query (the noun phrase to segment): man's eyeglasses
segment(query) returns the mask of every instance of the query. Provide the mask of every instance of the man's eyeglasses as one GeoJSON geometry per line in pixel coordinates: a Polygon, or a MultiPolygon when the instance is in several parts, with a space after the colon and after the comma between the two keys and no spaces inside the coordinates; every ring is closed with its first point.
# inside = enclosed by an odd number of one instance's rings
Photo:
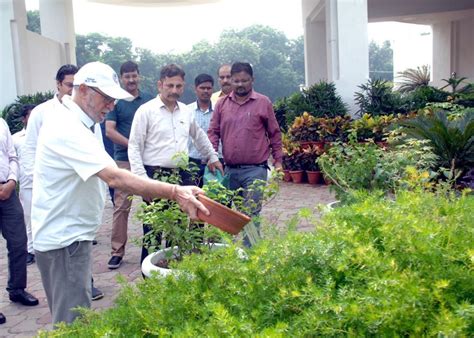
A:
{"type": "Polygon", "coordinates": [[[104,98],[105,102],[107,105],[111,103],[116,101],[115,99],[109,96],[104,93],[103,93],[94,87],[88,87],[100,95],[104,98]]]}

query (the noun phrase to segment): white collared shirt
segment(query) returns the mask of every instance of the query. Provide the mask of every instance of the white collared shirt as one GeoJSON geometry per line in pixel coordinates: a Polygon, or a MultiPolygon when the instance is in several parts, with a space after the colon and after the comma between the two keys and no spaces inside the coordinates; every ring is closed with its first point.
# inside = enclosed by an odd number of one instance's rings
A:
{"type": "Polygon", "coordinates": [[[158,166],[168,168],[175,168],[177,164],[174,156],[178,153],[183,153],[188,154],[188,140],[191,137],[196,147],[204,158],[210,158],[211,162],[218,161],[217,153],[214,150],[206,134],[199,126],[194,119],[192,111],[183,103],[178,102],[174,111],[170,112],[158,96],[154,99],[140,106],[135,114],[132,125],[129,139],[128,154],[132,172],[143,177],[147,177],[144,166],[158,166]]]}
{"type": "Polygon", "coordinates": [[[22,147],[24,143],[26,134],[26,130],[24,127],[23,129],[19,131],[12,135],[12,138],[15,150],[18,157],[19,165],[19,171],[18,176],[20,186],[22,186],[24,183],[26,179],[22,165],[22,147]]]}
{"type": "Polygon", "coordinates": [[[106,184],[96,174],[108,166],[115,166],[114,162],[106,152],[103,145],[100,128],[96,126],[93,134],[90,128],[95,123],[68,97],[63,97],[63,104],[53,111],[43,124],[39,136],[33,182],[32,211],[31,217],[32,221],[33,243],[34,249],[40,251],[48,251],[66,247],[75,241],[88,240],[93,240],[96,232],[100,225],[106,196],[106,184]]]}
{"type": "Polygon", "coordinates": [[[0,118],[0,182],[6,182],[11,179],[17,181],[18,174],[19,168],[18,159],[15,151],[11,134],[8,126],[6,122],[3,118],[0,118]]]}
{"type": "Polygon", "coordinates": [[[21,148],[21,163],[20,163],[22,176],[21,189],[31,189],[33,185],[33,174],[35,162],[36,151],[40,130],[44,122],[45,118],[58,108],[62,106],[56,93],[53,98],[35,107],[31,112],[28,121],[28,127],[26,131],[24,142],[21,148]]]}

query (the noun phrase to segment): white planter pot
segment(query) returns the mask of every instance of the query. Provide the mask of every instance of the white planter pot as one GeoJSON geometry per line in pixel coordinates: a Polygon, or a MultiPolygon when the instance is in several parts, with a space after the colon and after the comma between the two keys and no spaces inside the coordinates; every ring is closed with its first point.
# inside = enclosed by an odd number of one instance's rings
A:
{"type": "MultiPolygon", "coordinates": [[[[142,272],[147,278],[151,277],[152,272],[157,272],[160,276],[165,277],[171,274],[177,273],[173,269],[163,268],[156,265],[159,261],[166,258],[167,254],[172,250],[176,251],[177,247],[172,248],[167,248],[148,255],[142,263],[142,272]]],[[[225,247],[227,246],[227,244],[219,243],[213,243],[210,248],[213,250],[225,247]]],[[[238,250],[238,254],[240,258],[244,259],[247,257],[244,251],[239,248],[238,250]]]]}

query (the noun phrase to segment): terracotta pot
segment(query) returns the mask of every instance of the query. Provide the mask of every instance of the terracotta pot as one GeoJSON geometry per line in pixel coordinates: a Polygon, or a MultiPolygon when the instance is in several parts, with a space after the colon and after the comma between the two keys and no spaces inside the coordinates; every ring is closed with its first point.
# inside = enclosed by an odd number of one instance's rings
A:
{"type": "Polygon", "coordinates": [[[321,175],[322,175],[320,171],[306,171],[307,176],[308,180],[308,183],[313,184],[318,184],[321,180],[321,175]]]}
{"type": "Polygon", "coordinates": [[[291,180],[291,176],[289,172],[289,170],[285,170],[283,171],[284,173],[283,180],[286,182],[290,182],[291,180]]]}
{"type": "Polygon", "coordinates": [[[332,181],[328,176],[327,178],[324,174],[323,177],[323,178],[326,185],[330,185],[334,183],[332,181]]]}
{"type": "Polygon", "coordinates": [[[243,228],[246,224],[250,222],[250,217],[239,212],[231,209],[205,196],[200,194],[197,198],[210,211],[210,215],[207,216],[198,210],[197,214],[199,219],[233,235],[238,234],[243,228]]]}
{"type": "Polygon", "coordinates": [[[294,171],[290,170],[290,174],[293,182],[296,183],[302,183],[303,179],[304,170],[300,170],[294,171]]]}

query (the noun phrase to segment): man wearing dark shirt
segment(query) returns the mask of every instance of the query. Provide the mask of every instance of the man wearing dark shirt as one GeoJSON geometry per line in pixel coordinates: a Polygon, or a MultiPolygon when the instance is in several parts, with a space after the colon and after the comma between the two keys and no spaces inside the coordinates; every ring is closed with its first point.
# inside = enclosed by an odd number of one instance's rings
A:
{"type": "MultiPolygon", "coordinates": [[[[111,139],[114,144],[114,158],[118,167],[130,170],[130,165],[128,157],[128,140],[130,133],[132,122],[136,111],[142,104],[147,102],[152,99],[152,96],[141,92],[138,87],[139,81],[139,72],[138,65],[131,61],[128,61],[121,65],[120,72],[120,78],[124,89],[134,97],[133,101],[129,102],[124,100],[119,100],[112,111],[107,115],[106,128],[106,136],[111,139]]],[[[130,194],[124,192],[116,189],[114,193],[114,208],[111,239],[112,255],[108,263],[108,269],[116,269],[121,265],[128,236],[128,218],[131,206],[130,194]]]]}
{"type": "MultiPolygon", "coordinates": [[[[221,139],[225,166],[225,172],[229,176],[230,188],[234,190],[244,188],[244,199],[255,203],[253,209],[249,212],[254,216],[259,214],[261,207],[261,194],[245,190],[257,179],[267,180],[268,159],[271,152],[274,161],[273,165],[278,170],[282,170],[282,147],[280,130],[274,113],[272,104],[269,98],[253,90],[253,70],[249,63],[236,62],[232,65],[231,72],[232,92],[217,102],[208,131],[208,136],[216,151],[221,139]]],[[[244,244],[249,245],[248,238],[244,238],[244,244]]]]}

